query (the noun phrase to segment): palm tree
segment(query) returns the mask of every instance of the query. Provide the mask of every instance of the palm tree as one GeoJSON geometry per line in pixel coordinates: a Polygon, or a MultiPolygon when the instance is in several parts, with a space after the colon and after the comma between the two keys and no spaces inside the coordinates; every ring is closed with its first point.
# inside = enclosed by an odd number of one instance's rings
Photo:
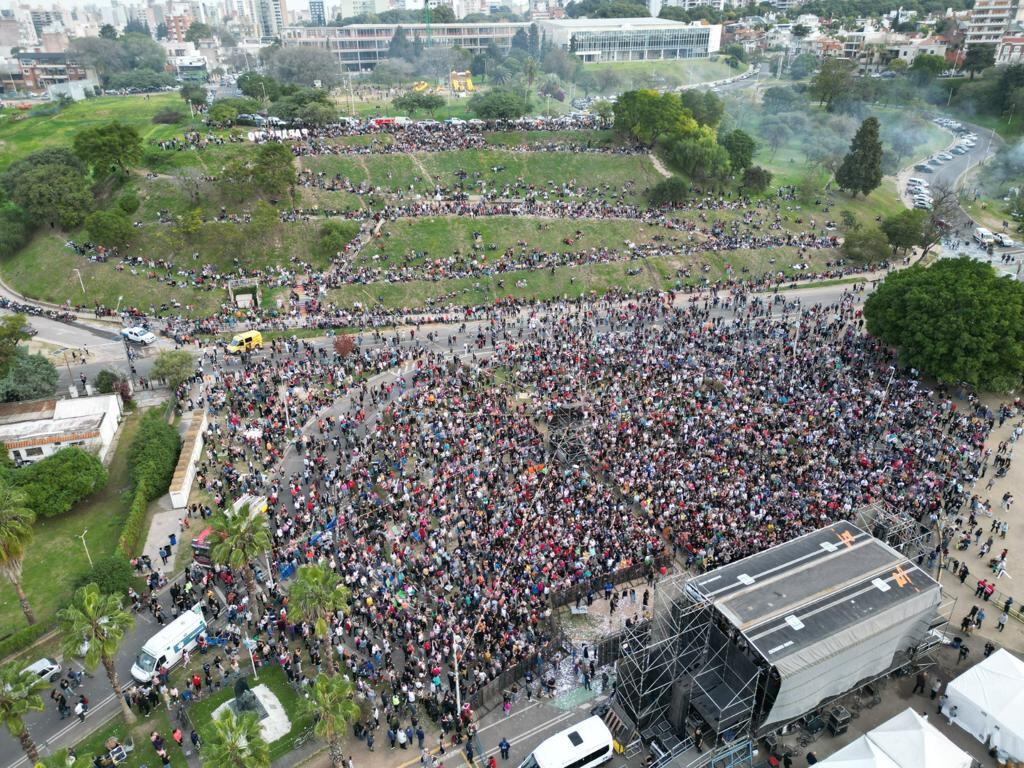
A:
{"type": "Polygon", "coordinates": [[[230,709],[225,709],[213,722],[213,734],[207,741],[202,752],[204,766],[212,766],[216,768],[269,768],[271,762],[269,747],[262,737],[256,713],[249,711],[245,711],[237,715],[230,709]]]}
{"type": "Polygon", "coordinates": [[[33,536],[32,525],[35,519],[34,513],[25,506],[26,497],[23,492],[10,486],[5,482],[0,482],[0,573],[12,583],[27,621],[31,625],[37,622],[21,583],[23,559],[27,545],[33,536]]]}
{"type": "Polygon", "coordinates": [[[345,764],[342,749],[342,742],[346,735],[349,724],[361,716],[360,707],[352,698],[354,688],[350,681],[340,676],[331,677],[320,674],[309,689],[309,696],[300,702],[301,711],[315,720],[314,733],[320,738],[327,742],[332,768],[344,768],[345,764]]]}
{"type": "Polygon", "coordinates": [[[44,711],[44,702],[40,692],[49,687],[48,681],[32,673],[21,670],[17,664],[10,664],[0,669],[0,718],[12,736],[19,741],[30,762],[34,764],[39,758],[37,747],[23,721],[24,714],[35,711],[44,711]]]}
{"type": "Polygon", "coordinates": [[[271,543],[265,516],[262,512],[251,510],[249,504],[244,504],[230,516],[222,513],[212,519],[210,558],[215,563],[228,566],[235,570],[241,570],[249,598],[249,605],[254,617],[258,620],[259,610],[255,578],[251,563],[257,556],[271,548],[271,543]]]}
{"type": "Polygon", "coordinates": [[[335,614],[347,612],[351,592],[341,584],[336,574],[325,565],[304,565],[298,568],[295,579],[289,591],[289,605],[301,620],[313,623],[316,637],[327,641],[326,660],[328,674],[334,676],[336,669],[330,623],[335,614]]]}
{"type": "Polygon", "coordinates": [[[62,636],[62,646],[66,657],[71,658],[78,652],[83,642],[89,644],[82,664],[88,669],[95,669],[100,662],[104,668],[116,698],[121,707],[125,721],[130,725],[136,723],[136,717],[128,705],[122,693],[115,664],[115,657],[127,630],[135,624],[131,613],[123,609],[121,596],[103,594],[97,584],[91,583],[76,590],[69,605],[57,613],[62,636]]]}
{"type": "Polygon", "coordinates": [[[528,88],[532,91],[533,86],[539,71],[539,67],[537,61],[532,56],[525,61],[523,72],[525,78],[527,82],[528,88]]]}

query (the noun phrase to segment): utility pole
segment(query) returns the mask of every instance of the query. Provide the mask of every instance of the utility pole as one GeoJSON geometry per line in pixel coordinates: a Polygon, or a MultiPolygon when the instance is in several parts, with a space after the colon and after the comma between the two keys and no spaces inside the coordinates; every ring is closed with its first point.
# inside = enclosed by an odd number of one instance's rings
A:
{"type": "Polygon", "coordinates": [[[91,569],[93,566],[93,562],[90,555],[85,537],[88,532],[88,529],[85,529],[82,534],[77,537],[81,539],[85,552],[91,569]]]}

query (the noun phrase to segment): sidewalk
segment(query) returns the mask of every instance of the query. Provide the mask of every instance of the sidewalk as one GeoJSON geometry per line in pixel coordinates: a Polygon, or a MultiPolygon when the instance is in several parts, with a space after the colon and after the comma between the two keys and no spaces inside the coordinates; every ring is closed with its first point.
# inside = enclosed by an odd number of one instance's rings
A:
{"type": "MultiPolygon", "coordinates": [[[[191,540],[190,530],[181,531],[180,519],[188,513],[184,510],[174,510],[169,493],[166,493],[150,504],[150,508],[153,512],[142,553],[150,557],[154,569],[160,571],[169,578],[171,573],[175,572],[176,557],[181,550],[184,538],[191,540]],[[159,550],[170,543],[170,536],[175,536],[176,542],[172,550],[171,559],[165,565],[160,557],[159,550]]],[[[192,422],[193,412],[185,411],[176,427],[180,437],[184,436],[192,422]]]]}

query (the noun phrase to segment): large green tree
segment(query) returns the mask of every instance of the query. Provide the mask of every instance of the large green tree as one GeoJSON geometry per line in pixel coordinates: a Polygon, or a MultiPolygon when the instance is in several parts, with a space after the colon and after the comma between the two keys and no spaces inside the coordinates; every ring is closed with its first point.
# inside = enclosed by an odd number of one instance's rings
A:
{"type": "Polygon", "coordinates": [[[269,747],[263,738],[256,713],[247,711],[237,715],[230,709],[226,709],[212,722],[213,730],[202,751],[203,765],[212,768],[269,768],[271,763],[269,747]]]}
{"type": "Polygon", "coordinates": [[[93,169],[94,178],[102,178],[114,170],[126,173],[128,168],[137,164],[142,159],[142,141],[138,132],[134,127],[115,121],[108,124],[82,130],[75,135],[73,146],[76,154],[93,169]]]}
{"type": "Polygon", "coordinates": [[[970,73],[970,80],[974,79],[975,74],[991,67],[995,65],[996,46],[993,44],[972,44],[968,46],[964,61],[963,68],[970,73]]]}
{"type": "Polygon", "coordinates": [[[818,72],[811,81],[809,92],[813,98],[817,98],[820,104],[824,105],[827,111],[832,111],[834,103],[838,97],[846,93],[851,89],[853,82],[853,64],[846,60],[834,58],[826,58],[822,63],[818,72]]]}
{"type": "Polygon", "coordinates": [[[36,624],[36,618],[21,583],[23,561],[27,546],[33,535],[34,512],[27,507],[25,494],[11,485],[4,479],[0,479],[0,573],[13,585],[23,612],[29,625],[36,624]]]}
{"type": "Polygon", "coordinates": [[[41,354],[31,354],[24,348],[18,347],[6,374],[0,380],[0,400],[7,402],[17,402],[51,397],[56,390],[59,378],[57,370],[51,361],[41,354]]]}
{"type": "Polygon", "coordinates": [[[350,593],[335,573],[325,565],[312,564],[299,567],[289,590],[289,606],[301,620],[308,622],[312,625],[317,638],[327,643],[324,656],[327,666],[328,674],[333,676],[336,671],[335,651],[332,640],[331,623],[335,616],[347,611],[350,598],[350,593]]]}
{"type": "Polygon", "coordinates": [[[856,264],[869,264],[882,261],[890,256],[890,249],[889,242],[884,234],[878,227],[860,227],[847,232],[845,236],[841,249],[844,258],[856,264]]]}
{"type": "Polygon", "coordinates": [[[855,197],[858,192],[867,195],[881,184],[882,176],[882,145],[879,136],[879,123],[877,118],[870,117],[862,122],[851,143],[850,149],[836,173],[836,180],[840,188],[852,192],[855,197]]]}
{"type": "Polygon", "coordinates": [[[432,112],[443,107],[445,102],[443,97],[432,94],[411,92],[395,98],[392,103],[396,109],[412,115],[419,111],[432,112]]]}
{"type": "Polygon", "coordinates": [[[269,143],[228,162],[221,175],[221,181],[228,193],[239,199],[246,199],[254,193],[272,197],[286,193],[295,182],[296,178],[293,163],[294,158],[288,145],[277,143],[269,143]]]}
{"type": "Polygon", "coordinates": [[[944,259],[927,268],[919,265],[890,274],[866,301],[864,310],[868,332],[896,348],[904,362],[946,383],[965,382],[980,389],[1006,391],[1020,386],[1024,372],[1024,285],[1012,279],[1000,276],[989,264],[965,257],[957,259],[944,259]]]}
{"type": "Polygon", "coordinates": [[[211,538],[210,558],[215,563],[228,566],[242,573],[249,599],[249,605],[254,617],[258,620],[260,612],[260,602],[257,598],[258,591],[252,562],[261,554],[270,550],[271,544],[265,513],[250,508],[249,504],[245,504],[233,514],[222,513],[211,519],[211,538]]]}
{"type": "Polygon", "coordinates": [[[120,247],[128,243],[134,232],[133,224],[127,214],[119,209],[114,208],[95,211],[86,217],[85,225],[91,239],[97,243],[109,247],[120,247]]]}
{"type": "Polygon", "coordinates": [[[728,153],[731,167],[734,172],[741,172],[752,164],[754,155],[757,147],[755,140],[743,130],[737,129],[729,132],[722,137],[721,143],[728,153]]]}
{"type": "Polygon", "coordinates": [[[353,697],[354,687],[350,681],[340,676],[317,675],[307,698],[302,701],[304,712],[315,720],[314,732],[327,743],[332,768],[345,768],[346,764],[342,747],[350,724],[361,716],[360,707],[353,697]]]}
{"type": "Polygon", "coordinates": [[[662,135],[693,136],[698,130],[697,120],[683,106],[678,95],[670,92],[662,94],[654,90],[635,90],[620,94],[614,105],[614,128],[617,133],[649,146],[662,135]]]}
{"type": "Polygon", "coordinates": [[[471,112],[481,119],[515,119],[521,117],[530,111],[530,103],[528,99],[513,90],[504,88],[494,88],[484,93],[478,93],[471,97],[468,103],[468,107],[471,112]]]}
{"type": "Polygon", "coordinates": [[[87,643],[87,650],[83,659],[85,669],[93,669],[102,664],[125,721],[130,725],[136,723],[136,717],[124,698],[115,662],[117,652],[127,632],[134,624],[133,615],[122,607],[122,597],[118,595],[104,595],[96,584],[92,583],[76,589],[68,606],[58,612],[58,621],[61,631],[62,647],[66,658],[71,658],[78,654],[83,642],[87,643]]]}
{"type": "Polygon", "coordinates": [[[186,350],[165,350],[157,355],[152,370],[152,375],[155,379],[166,381],[171,390],[175,391],[183,383],[196,373],[195,358],[186,350]]]}
{"type": "Polygon", "coordinates": [[[65,231],[80,227],[93,201],[86,178],[72,166],[58,163],[49,163],[29,167],[15,176],[11,171],[4,175],[4,189],[10,200],[31,216],[38,225],[60,226],[65,231]]]}
{"type": "Polygon", "coordinates": [[[23,671],[20,664],[13,663],[0,668],[0,718],[10,733],[19,742],[31,764],[39,759],[38,749],[24,722],[24,716],[31,712],[40,712],[44,710],[44,702],[40,692],[49,686],[49,682],[31,673],[23,671]]]}
{"type": "Polygon", "coordinates": [[[923,244],[923,231],[928,215],[924,210],[916,209],[908,209],[885,218],[881,225],[881,229],[894,251],[904,251],[923,244]]]}
{"type": "Polygon", "coordinates": [[[5,376],[13,364],[19,342],[29,338],[26,328],[26,317],[21,314],[0,316],[0,377],[5,376]]]}

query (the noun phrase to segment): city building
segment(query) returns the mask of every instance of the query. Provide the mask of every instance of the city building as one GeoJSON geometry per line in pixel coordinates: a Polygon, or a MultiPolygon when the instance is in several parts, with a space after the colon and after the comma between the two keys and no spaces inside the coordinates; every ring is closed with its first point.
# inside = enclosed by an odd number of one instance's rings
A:
{"type": "Polygon", "coordinates": [[[51,27],[63,28],[64,15],[61,11],[51,10],[30,10],[32,24],[35,30],[37,36],[42,34],[44,28],[51,27]]]}
{"type": "Polygon", "coordinates": [[[595,19],[571,19],[545,20],[537,23],[544,37],[552,43],[572,52],[585,62],[615,62],[704,58],[720,49],[722,26],[645,17],[641,18],[595,19]]]}
{"type": "Polygon", "coordinates": [[[326,26],[325,5],[323,0],[310,0],[309,5],[310,20],[312,25],[321,27],[326,26]]]}
{"type": "Polygon", "coordinates": [[[72,81],[79,81],[95,79],[95,74],[68,52],[22,52],[17,54],[17,59],[25,89],[35,92],[42,92],[51,86],[72,81]]]}
{"type": "Polygon", "coordinates": [[[934,37],[909,39],[904,42],[891,45],[888,52],[890,60],[895,59],[900,59],[911,65],[918,56],[923,54],[939,56],[945,58],[948,46],[944,40],[934,37]]]}
{"type": "Polygon", "coordinates": [[[183,82],[190,83],[204,83],[208,81],[209,77],[206,59],[201,56],[194,55],[175,57],[170,61],[174,67],[176,76],[183,82]]]}
{"type": "Polygon", "coordinates": [[[1002,38],[997,49],[995,64],[999,66],[1024,63],[1024,35],[1020,34],[1016,35],[1007,35],[1002,38]]]}
{"type": "Polygon", "coordinates": [[[258,26],[260,35],[264,37],[276,37],[287,24],[287,13],[286,0],[255,0],[258,26]]]}
{"type": "Polygon", "coordinates": [[[186,33],[193,22],[192,17],[187,15],[164,16],[164,24],[166,24],[168,40],[180,43],[184,42],[186,33]]]}
{"type": "Polygon", "coordinates": [[[977,0],[971,13],[970,19],[965,38],[965,43],[968,48],[972,45],[982,45],[989,44],[998,46],[1004,36],[1015,22],[1024,21],[1024,5],[1017,0],[977,0]]]}
{"type": "MultiPolygon", "coordinates": [[[[283,46],[311,47],[329,51],[337,57],[341,65],[351,71],[368,70],[387,57],[389,46],[397,28],[401,26],[410,40],[426,40],[426,24],[355,24],[342,27],[335,26],[317,27],[285,27],[281,35],[283,46]]],[[[497,22],[491,23],[431,24],[432,45],[443,48],[461,47],[473,53],[483,52],[492,43],[501,49],[508,50],[515,32],[530,25],[525,22],[497,22]]]]}
{"type": "Polygon", "coordinates": [[[123,414],[121,399],[116,393],[59,400],[51,399],[25,402],[0,404],[0,439],[10,458],[16,462],[35,462],[66,447],[78,446],[95,452],[101,461],[105,461],[123,414]]]}

